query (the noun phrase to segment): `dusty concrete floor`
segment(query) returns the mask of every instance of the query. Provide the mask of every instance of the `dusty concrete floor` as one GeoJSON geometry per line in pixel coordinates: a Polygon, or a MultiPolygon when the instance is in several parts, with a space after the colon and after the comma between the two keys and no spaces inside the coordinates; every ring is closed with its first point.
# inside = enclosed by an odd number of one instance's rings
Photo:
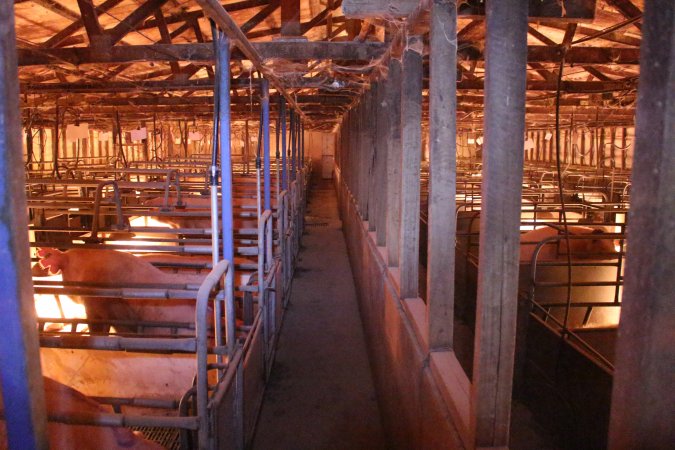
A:
{"type": "Polygon", "coordinates": [[[337,210],[337,200],[330,181],[318,181],[311,189],[307,214],[307,225],[293,286],[289,307],[286,311],[271,379],[267,387],[252,448],[257,450],[280,449],[362,449],[375,450],[384,448],[384,440],[357,302],[353,280],[337,210]]]}

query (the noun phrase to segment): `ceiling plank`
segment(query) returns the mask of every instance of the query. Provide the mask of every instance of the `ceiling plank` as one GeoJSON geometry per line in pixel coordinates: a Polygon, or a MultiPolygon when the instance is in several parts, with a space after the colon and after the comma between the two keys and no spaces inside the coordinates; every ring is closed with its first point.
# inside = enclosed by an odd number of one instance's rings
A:
{"type": "Polygon", "coordinates": [[[79,15],[54,0],[32,0],[32,2],[37,4],[67,19],[75,20],[79,19],[79,15]]]}

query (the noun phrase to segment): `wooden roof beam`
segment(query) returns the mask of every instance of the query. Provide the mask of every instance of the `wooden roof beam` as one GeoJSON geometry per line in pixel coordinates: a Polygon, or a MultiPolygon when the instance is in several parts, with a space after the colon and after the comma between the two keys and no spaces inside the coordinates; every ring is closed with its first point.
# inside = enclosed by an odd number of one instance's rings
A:
{"type": "MultiPolygon", "coordinates": [[[[564,4],[565,12],[564,17],[560,0],[529,0],[529,20],[537,20],[544,18],[554,18],[560,21],[570,22],[575,21],[592,21],[595,15],[596,0],[565,0],[564,4]]],[[[382,17],[406,17],[412,15],[419,5],[419,0],[345,0],[343,10],[347,17],[360,19],[382,17]]],[[[469,0],[461,3],[458,8],[458,18],[470,18],[479,17],[483,21],[485,14],[485,1],[469,0]]]]}
{"type": "MultiPolygon", "coordinates": [[[[61,31],[46,41],[41,47],[46,48],[53,48],[63,43],[67,39],[79,31],[84,27],[84,23],[83,19],[78,17],[75,21],[66,27],[61,31]]],[[[106,0],[103,4],[95,8],[98,15],[103,14],[123,1],[124,0],[106,0]]]]}
{"type": "Polygon", "coordinates": [[[81,15],[81,18],[89,40],[90,44],[96,46],[100,44],[100,37],[103,35],[104,31],[98,20],[98,14],[92,0],[77,0],[81,15]]]}
{"type": "MultiPolygon", "coordinates": [[[[19,66],[37,66],[67,62],[77,65],[90,64],[117,64],[121,63],[187,61],[213,63],[213,47],[209,42],[196,44],[161,44],[112,47],[109,52],[101,52],[88,47],[81,47],[50,49],[18,49],[19,66]]],[[[274,41],[252,43],[252,47],[258,52],[263,59],[276,57],[293,60],[327,59],[358,60],[368,61],[381,56],[385,52],[386,44],[374,42],[355,43],[351,42],[301,41],[274,41]]],[[[568,50],[565,56],[566,63],[582,65],[611,64],[639,65],[639,48],[572,47],[568,50]]],[[[558,63],[563,53],[559,47],[547,46],[528,46],[528,63],[558,63]]],[[[471,53],[465,56],[465,60],[483,60],[483,55],[471,53]]],[[[232,59],[247,59],[241,52],[233,51],[232,59]]]]}
{"type": "MultiPolygon", "coordinates": [[[[229,12],[239,11],[258,7],[267,5],[271,2],[268,0],[244,0],[235,3],[223,4],[223,7],[229,12]]],[[[186,22],[204,17],[203,10],[196,10],[194,11],[184,12],[177,14],[166,16],[165,20],[168,25],[172,24],[186,22]]],[[[140,30],[156,28],[157,24],[155,19],[150,18],[137,27],[137,30],[140,30]]]]}
{"type": "MultiPolygon", "coordinates": [[[[631,19],[642,15],[642,11],[629,0],[605,0],[607,4],[615,8],[621,14],[627,19],[631,19]]],[[[640,31],[641,31],[641,23],[635,21],[632,25],[640,31]]]]}
{"type": "MultiPolygon", "coordinates": [[[[21,83],[21,93],[57,93],[61,92],[82,93],[150,92],[154,91],[213,90],[213,80],[205,78],[188,80],[134,81],[106,82],[46,83],[21,83]]],[[[637,87],[637,79],[630,79],[603,81],[562,81],[562,91],[569,93],[596,93],[631,90],[637,87]]],[[[306,77],[286,82],[287,88],[326,88],[330,83],[323,77],[306,77]]],[[[530,91],[555,91],[557,87],[556,80],[550,81],[529,80],[526,87],[530,91]]],[[[483,89],[483,79],[465,79],[457,83],[457,90],[474,90],[479,91],[483,89]]],[[[250,79],[232,79],[232,88],[248,88],[250,84],[250,79]]],[[[358,88],[358,83],[343,82],[342,88],[358,88]]],[[[254,79],[253,87],[257,86],[258,79],[254,79]]],[[[428,89],[428,84],[425,79],[424,89],[428,89]]]]}
{"type": "MultiPolygon", "coordinates": [[[[213,63],[213,46],[209,43],[199,43],[195,44],[163,44],[128,46],[114,46],[107,52],[101,52],[89,47],[81,47],[50,49],[18,49],[20,66],[36,66],[66,62],[77,65],[90,64],[112,64],[127,63],[187,61],[209,63],[213,63]]],[[[358,43],[352,42],[330,42],[322,41],[302,42],[275,41],[271,42],[252,43],[252,47],[265,59],[274,57],[294,60],[331,59],[368,61],[381,55],[384,50],[383,44],[375,42],[358,43]]],[[[233,51],[232,60],[248,58],[239,51],[233,51]]]]}
{"type": "Polygon", "coordinates": [[[135,31],[136,27],[144,20],[169,0],[148,0],[130,14],[112,29],[106,30],[106,34],[109,36],[111,45],[116,44],[125,36],[131,32],[135,31]]]}
{"type": "MultiPolygon", "coordinates": [[[[309,21],[301,24],[300,28],[303,35],[309,31],[313,28],[325,22],[328,23],[328,20],[331,16],[333,11],[341,6],[343,0],[338,0],[333,2],[329,1],[328,5],[325,9],[320,12],[309,21]]],[[[331,19],[331,27],[334,22],[334,19],[331,19]]]]}
{"type": "Polygon", "coordinates": [[[280,0],[272,0],[271,2],[252,17],[240,27],[242,32],[246,33],[254,28],[264,20],[268,18],[280,5],[280,0]]]}

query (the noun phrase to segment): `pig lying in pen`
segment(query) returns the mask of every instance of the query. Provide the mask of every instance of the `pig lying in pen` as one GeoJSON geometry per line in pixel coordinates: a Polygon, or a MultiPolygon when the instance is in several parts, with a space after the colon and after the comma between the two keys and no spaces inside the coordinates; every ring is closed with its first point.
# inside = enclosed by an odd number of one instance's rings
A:
{"type": "MultiPolygon", "coordinates": [[[[158,450],[164,448],[159,445],[148,440],[126,428],[79,425],[71,425],[49,421],[47,430],[50,448],[56,450],[66,449],[89,450],[120,450],[124,449],[135,450],[158,450]]],[[[94,416],[104,413],[112,413],[94,400],[87,397],[78,391],[44,376],[45,399],[48,416],[62,416],[74,413],[94,416]]],[[[3,420],[0,424],[0,450],[8,449],[6,428],[3,420]]]]}

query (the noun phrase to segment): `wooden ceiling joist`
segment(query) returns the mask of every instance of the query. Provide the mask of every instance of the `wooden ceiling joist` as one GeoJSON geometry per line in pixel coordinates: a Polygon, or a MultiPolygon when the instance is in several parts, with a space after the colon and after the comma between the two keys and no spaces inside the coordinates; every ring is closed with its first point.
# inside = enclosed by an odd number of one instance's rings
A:
{"type": "MultiPolygon", "coordinates": [[[[128,46],[114,46],[105,53],[90,47],[79,47],[52,49],[18,49],[19,59],[19,66],[30,66],[52,64],[64,62],[76,65],[93,64],[113,64],[143,62],[170,62],[174,61],[213,62],[213,47],[211,43],[197,43],[195,44],[163,44],[128,46]]],[[[316,41],[310,42],[282,41],[252,43],[253,47],[258,51],[263,59],[272,58],[280,58],[292,60],[335,59],[357,61],[367,61],[379,57],[384,49],[383,44],[375,42],[360,43],[356,42],[336,42],[316,41]]],[[[241,52],[233,51],[232,60],[246,59],[241,52]]]]}
{"type": "MultiPolygon", "coordinates": [[[[529,14],[530,20],[536,20],[542,18],[554,18],[565,22],[576,21],[591,21],[595,16],[596,0],[529,0],[529,14]]],[[[381,17],[407,17],[419,6],[419,0],[345,0],[344,10],[347,17],[363,19],[381,17]]],[[[465,0],[458,3],[458,17],[485,17],[485,0],[465,0]]]]}
{"type": "MultiPolygon", "coordinates": [[[[102,83],[88,82],[66,83],[27,83],[21,85],[21,92],[26,93],[84,93],[91,92],[106,93],[154,91],[209,90],[213,89],[213,80],[205,78],[186,80],[172,80],[128,82],[110,82],[102,83]]],[[[636,80],[620,80],[616,81],[562,81],[562,91],[569,93],[596,93],[629,90],[636,88],[636,80]]],[[[285,81],[286,88],[299,88],[320,87],[328,81],[323,77],[305,77],[285,81]]],[[[530,91],[554,91],[558,88],[556,80],[528,80],[526,88],[530,91]]],[[[482,79],[466,79],[457,83],[457,90],[483,90],[484,83],[482,79]]],[[[236,87],[249,88],[249,79],[232,79],[232,85],[236,87]]]]}

